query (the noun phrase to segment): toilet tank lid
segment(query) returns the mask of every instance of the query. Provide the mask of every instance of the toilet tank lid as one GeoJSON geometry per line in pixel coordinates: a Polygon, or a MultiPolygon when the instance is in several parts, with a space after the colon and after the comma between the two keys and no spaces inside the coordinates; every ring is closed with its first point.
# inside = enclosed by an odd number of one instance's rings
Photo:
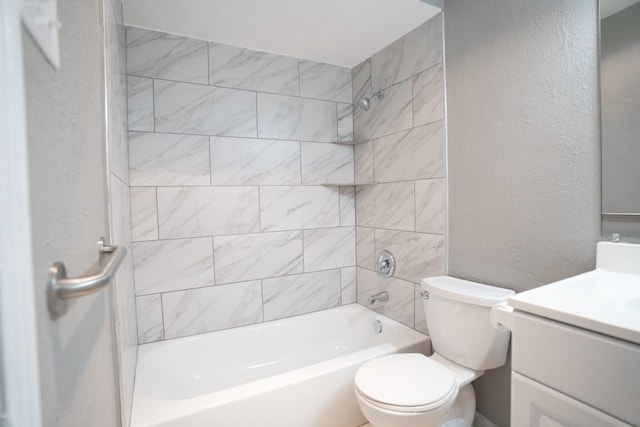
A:
{"type": "Polygon", "coordinates": [[[430,293],[461,302],[483,306],[491,306],[503,302],[509,297],[516,293],[511,290],[465,280],[448,276],[437,276],[439,277],[422,278],[422,287],[430,293]]]}

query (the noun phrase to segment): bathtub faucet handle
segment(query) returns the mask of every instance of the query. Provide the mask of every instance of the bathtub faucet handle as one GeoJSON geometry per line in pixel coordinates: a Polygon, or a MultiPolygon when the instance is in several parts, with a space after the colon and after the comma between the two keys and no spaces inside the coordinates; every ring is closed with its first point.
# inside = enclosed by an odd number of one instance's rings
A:
{"type": "Polygon", "coordinates": [[[368,301],[369,305],[372,305],[378,302],[385,302],[389,300],[389,295],[387,291],[383,291],[369,297],[368,301]]]}
{"type": "Polygon", "coordinates": [[[392,277],[395,271],[396,262],[393,254],[387,250],[382,250],[377,253],[376,269],[377,275],[382,278],[388,278],[392,277]]]}

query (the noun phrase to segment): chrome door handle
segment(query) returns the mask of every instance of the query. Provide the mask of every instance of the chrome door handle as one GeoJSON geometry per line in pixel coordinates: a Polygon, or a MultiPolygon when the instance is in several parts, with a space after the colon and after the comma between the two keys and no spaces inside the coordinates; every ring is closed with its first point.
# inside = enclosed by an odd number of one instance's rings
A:
{"type": "Polygon", "coordinates": [[[126,249],[121,246],[113,246],[105,245],[101,238],[99,252],[101,271],[93,275],[89,276],[74,278],[68,278],[64,264],[60,262],[55,262],[49,270],[49,274],[47,284],[47,303],[50,316],[53,321],[64,315],[67,310],[67,300],[96,292],[110,282],[123,260],[126,254],[126,249]]]}

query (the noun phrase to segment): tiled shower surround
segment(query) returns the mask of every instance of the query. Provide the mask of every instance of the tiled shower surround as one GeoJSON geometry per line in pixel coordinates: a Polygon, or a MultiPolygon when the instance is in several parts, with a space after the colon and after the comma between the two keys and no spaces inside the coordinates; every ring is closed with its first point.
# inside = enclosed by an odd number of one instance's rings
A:
{"type": "Polygon", "coordinates": [[[127,28],[127,65],[129,100],[129,161],[131,193],[133,249],[139,342],[151,342],[281,318],[355,302],[355,221],[354,186],[321,186],[327,183],[354,183],[353,147],[336,143],[353,140],[351,70],[345,68],[135,28],[127,28]]]}
{"type": "Polygon", "coordinates": [[[373,308],[420,331],[427,331],[417,284],[423,276],[445,273],[445,143],[441,14],[351,69],[135,28],[127,29],[127,62],[129,105],[129,155],[133,248],[139,341],[143,343],[267,321],[355,302],[365,305],[368,295],[386,289],[391,299],[373,308]],[[373,270],[374,252],[385,247],[397,257],[397,271],[393,279],[379,280],[373,270]],[[373,99],[368,113],[351,103],[379,89],[385,89],[385,100],[373,99]],[[355,138],[357,146],[340,145],[355,138]]]}
{"type": "Polygon", "coordinates": [[[128,159],[127,126],[126,60],[125,29],[123,25],[123,4],[118,0],[103,0],[104,34],[106,47],[105,70],[107,126],[108,180],[110,243],[123,246],[127,249],[127,254],[110,288],[112,292],[115,315],[115,332],[117,340],[117,355],[122,421],[122,425],[128,426],[132,407],[135,370],[137,356],[136,312],[133,279],[130,198],[128,159]]]}
{"type": "Polygon", "coordinates": [[[357,234],[357,301],[366,306],[368,295],[384,290],[390,293],[389,302],[370,307],[426,334],[427,329],[419,286],[421,278],[445,274],[446,190],[444,99],[442,14],[439,14],[352,69],[354,101],[381,89],[385,92],[384,100],[372,99],[369,112],[356,107],[354,111],[354,130],[356,140],[363,141],[355,147],[355,178],[357,186],[356,200],[357,234]],[[379,279],[374,271],[374,254],[381,249],[389,249],[396,257],[397,269],[392,279],[379,279]]]}

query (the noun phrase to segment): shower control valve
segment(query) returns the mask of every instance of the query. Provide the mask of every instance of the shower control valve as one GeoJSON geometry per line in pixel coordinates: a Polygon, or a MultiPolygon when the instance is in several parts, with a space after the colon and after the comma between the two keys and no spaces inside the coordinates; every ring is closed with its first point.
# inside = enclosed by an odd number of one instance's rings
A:
{"type": "Polygon", "coordinates": [[[395,269],[395,259],[393,255],[387,250],[382,250],[377,254],[376,263],[376,271],[379,277],[384,278],[388,278],[394,275],[395,269]]]}

